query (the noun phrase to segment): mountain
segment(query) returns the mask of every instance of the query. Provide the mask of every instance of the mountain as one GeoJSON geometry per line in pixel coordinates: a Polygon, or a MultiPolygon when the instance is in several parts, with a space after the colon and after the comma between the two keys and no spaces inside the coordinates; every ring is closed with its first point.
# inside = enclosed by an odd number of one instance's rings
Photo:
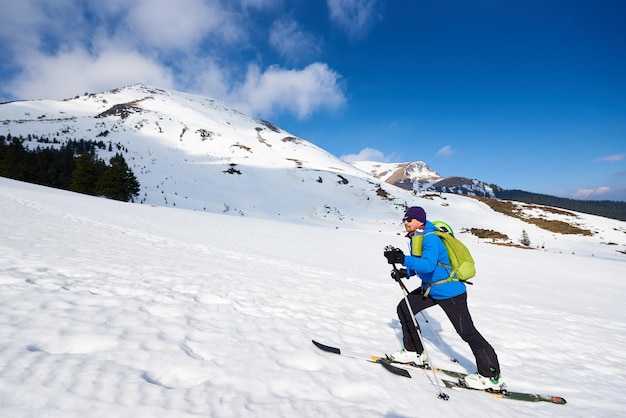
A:
{"type": "Polygon", "coordinates": [[[360,169],[385,182],[389,183],[407,190],[413,190],[439,192],[486,197],[496,197],[493,187],[484,182],[478,180],[461,177],[443,177],[422,161],[403,163],[383,163],[368,161],[353,162],[353,164],[360,169]]]}
{"type": "Polygon", "coordinates": [[[455,176],[443,177],[422,161],[399,163],[384,163],[368,161],[353,162],[353,165],[382,181],[407,190],[414,190],[422,192],[450,193],[463,195],[501,199],[549,206],[626,221],[626,202],[610,201],[576,200],[518,190],[508,190],[479,180],[455,176]]]}
{"type": "Polygon", "coordinates": [[[421,189],[423,185],[430,185],[442,179],[440,175],[429,167],[426,163],[420,161],[409,163],[385,163],[370,161],[358,161],[353,163],[354,166],[368,173],[382,181],[408,190],[421,189]]]}
{"type": "Polygon", "coordinates": [[[58,146],[69,141],[91,140],[103,141],[97,155],[107,161],[116,153],[121,152],[141,185],[139,202],[152,205],[167,206],[196,210],[293,219],[306,219],[317,222],[330,218],[346,220],[346,208],[357,204],[364,210],[397,212],[405,202],[394,203],[394,189],[309,142],[290,133],[267,121],[247,116],[210,98],[138,84],[102,93],[89,93],[62,101],[45,100],[12,102],[0,105],[0,135],[25,138],[24,146],[28,148],[58,146]],[[340,189],[343,193],[333,193],[333,189],[340,189]]]}

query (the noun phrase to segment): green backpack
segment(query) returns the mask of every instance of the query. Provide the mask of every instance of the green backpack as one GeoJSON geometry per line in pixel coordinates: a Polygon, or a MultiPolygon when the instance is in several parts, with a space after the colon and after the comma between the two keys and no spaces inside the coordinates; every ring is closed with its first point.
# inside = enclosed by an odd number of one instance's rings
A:
{"type": "MultiPolygon", "coordinates": [[[[476,276],[475,264],[470,252],[464,244],[454,236],[452,230],[445,224],[447,232],[437,231],[429,232],[423,235],[417,235],[412,237],[412,255],[421,256],[422,242],[424,236],[431,234],[439,236],[443,242],[448,254],[451,265],[447,265],[442,263],[437,264],[450,270],[450,275],[445,279],[430,283],[430,285],[437,285],[452,281],[466,281],[476,276]]],[[[436,221],[432,223],[439,228],[444,229],[439,225],[444,223],[436,221]]],[[[430,287],[425,293],[425,297],[429,294],[430,287]]],[[[466,283],[472,284],[470,281],[466,283]]]]}

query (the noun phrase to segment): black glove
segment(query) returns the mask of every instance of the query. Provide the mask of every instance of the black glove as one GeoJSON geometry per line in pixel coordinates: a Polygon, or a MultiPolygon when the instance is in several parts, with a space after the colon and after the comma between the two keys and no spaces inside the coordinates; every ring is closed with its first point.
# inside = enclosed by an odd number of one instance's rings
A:
{"type": "Polygon", "coordinates": [[[393,264],[397,263],[402,264],[404,263],[405,254],[400,249],[392,247],[386,247],[385,252],[384,250],[384,255],[387,260],[389,264],[393,264]]]}
{"type": "Polygon", "coordinates": [[[400,269],[395,269],[391,271],[391,277],[396,281],[398,281],[403,278],[408,278],[407,270],[404,268],[400,269]]]}

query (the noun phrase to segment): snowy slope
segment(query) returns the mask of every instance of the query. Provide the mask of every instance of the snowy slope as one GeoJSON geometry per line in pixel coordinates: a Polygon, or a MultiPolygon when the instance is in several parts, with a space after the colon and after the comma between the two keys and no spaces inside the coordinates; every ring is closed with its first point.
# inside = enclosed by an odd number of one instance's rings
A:
{"type": "Polygon", "coordinates": [[[343,217],[342,212],[347,202],[359,201],[366,210],[373,205],[379,210],[390,207],[389,202],[375,199],[378,181],[309,142],[293,135],[268,122],[244,115],[211,98],[139,85],[96,94],[88,94],[64,101],[41,100],[0,104],[0,134],[26,137],[32,134],[32,140],[25,143],[26,147],[50,146],[42,143],[41,138],[63,142],[73,139],[102,140],[114,148],[97,151],[105,161],[121,149],[126,160],[141,184],[140,202],[153,205],[172,206],[196,210],[275,217],[281,216],[299,220],[304,217],[314,222],[328,216],[343,217]],[[340,189],[343,193],[334,193],[333,189],[340,189]]]}
{"type": "MultiPolygon", "coordinates": [[[[413,379],[400,378],[375,365],[323,353],[311,346],[311,338],[367,354],[399,348],[399,328],[394,309],[401,296],[381,252],[387,243],[405,248],[398,218],[390,219],[388,214],[364,213],[355,205],[347,216],[378,219],[359,228],[331,228],[298,223],[117,202],[22,183],[0,178],[0,324],[0,417],[288,417],[301,416],[358,417],[495,416],[522,417],[611,417],[623,415],[625,403],[620,388],[626,386],[626,329],[624,255],[597,240],[560,235],[544,250],[527,250],[491,245],[461,234],[479,264],[476,284],[469,288],[469,303],[477,326],[497,350],[509,388],[563,395],[568,405],[531,404],[497,399],[478,393],[448,390],[450,401],[441,401],[427,374],[416,373],[413,379]]],[[[444,216],[454,225],[469,222],[514,232],[522,222],[493,212],[475,200],[451,195],[443,202],[415,198],[434,217],[444,216]]],[[[426,312],[432,325],[461,364],[452,364],[428,326],[423,333],[435,365],[473,371],[471,351],[458,337],[441,311],[435,307],[426,312]]],[[[581,215],[580,223],[602,230],[603,239],[624,243],[625,225],[621,222],[581,215]]]]}

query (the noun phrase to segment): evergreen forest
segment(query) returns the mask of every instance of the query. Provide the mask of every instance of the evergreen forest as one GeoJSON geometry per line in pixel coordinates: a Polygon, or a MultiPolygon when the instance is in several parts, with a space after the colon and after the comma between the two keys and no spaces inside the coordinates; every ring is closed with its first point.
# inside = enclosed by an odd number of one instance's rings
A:
{"type": "MultiPolygon", "coordinates": [[[[108,146],[103,141],[71,140],[63,144],[53,142],[53,146],[38,147],[31,150],[24,147],[25,138],[19,137],[0,136],[0,176],[36,184],[97,196],[101,196],[122,201],[133,201],[138,196],[140,189],[140,184],[132,171],[127,164],[121,152],[117,152],[110,160],[108,164],[97,157],[96,149],[104,149],[108,146]]],[[[109,142],[108,148],[112,151],[112,146],[109,142]]]]}
{"type": "Polygon", "coordinates": [[[507,190],[501,189],[496,186],[494,188],[495,194],[498,199],[517,201],[525,203],[536,204],[569,210],[577,212],[601,216],[622,221],[626,221],[626,202],[606,200],[580,200],[557,197],[548,195],[528,192],[520,190],[507,190]]]}

